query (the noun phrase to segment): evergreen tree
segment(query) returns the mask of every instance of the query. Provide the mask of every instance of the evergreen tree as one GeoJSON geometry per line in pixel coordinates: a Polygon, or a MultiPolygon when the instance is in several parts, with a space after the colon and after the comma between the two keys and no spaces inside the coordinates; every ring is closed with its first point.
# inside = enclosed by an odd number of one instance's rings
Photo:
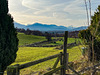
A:
{"type": "Polygon", "coordinates": [[[90,18],[92,18],[90,27],[89,28],[91,32],[91,34],[95,37],[100,37],[100,33],[99,35],[100,31],[100,5],[99,5],[96,11],[92,17],[90,18]]]}
{"type": "Polygon", "coordinates": [[[79,33],[79,37],[85,40],[85,44],[88,44],[89,48],[89,50],[88,54],[89,52],[88,57],[91,62],[93,59],[98,60],[100,60],[100,6],[98,6],[97,10],[91,18],[91,24],[88,28],[88,29],[80,31],[79,33]]]}
{"type": "Polygon", "coordinates": [[[15,61],[16,55],[16,53],[18,49],[18,42],[16,30],[14,27],[14,23],[12,22],[14,22],[12,17],[11,16],[8,12],[8,0],[0,0],[0,75],[3,75],[3,73],[7,66],[11,64],[11,63],[15,61]]]}

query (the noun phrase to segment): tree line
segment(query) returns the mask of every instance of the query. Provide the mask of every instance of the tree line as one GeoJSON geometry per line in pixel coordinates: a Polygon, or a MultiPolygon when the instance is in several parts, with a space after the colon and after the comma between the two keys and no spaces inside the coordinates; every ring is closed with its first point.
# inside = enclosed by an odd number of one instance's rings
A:
{"type": "Polygon", "coordinates": [[[42,36],[46,36],[47,34],[52,37],[63,37],[64,35],[64,33],[61,34],[52,32],[52,33],[48,31],[42,32],[43,31],[34,30],[26,29],[26,30],[22,28],[16,28],[17,32],[19,32],[23,33],[27,35],[33,35],[42,36]]]}
{"type": "MultiPolygon", "coordinates": [[[[51,31],[53,32],[47,31],[43,32],[38,30],[34,30],[26,29],[26,30],[23,28],[16,28],[17,32],[19,32],[23,33],[27,35],[33,35],[42,36],[46,36],[48,32],[49,36],[54,37],[64,37],[64,31],[59,32],[61,31],[51,31]]],[[[67,32],[69,33],[68,36],[68,37],[72,38],[76,38],[74,37],[78,38],[78,35],[79,31],[70,31],[72,32],[67,32]]]]}

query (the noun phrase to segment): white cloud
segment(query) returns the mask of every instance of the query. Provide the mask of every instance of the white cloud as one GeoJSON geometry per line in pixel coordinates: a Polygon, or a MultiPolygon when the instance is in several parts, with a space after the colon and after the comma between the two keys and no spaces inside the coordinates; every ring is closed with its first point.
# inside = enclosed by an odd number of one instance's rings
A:
{"type": "Polygon", "coordinates": [[[20,0],[8,0],[9,2],[9,6],[10,12],[21,12],[27,10],[28,8],[22,5],[22,1],[20,0]]]}
{"type": "MultiPolygon", "coordinates": [[[[86,12],[85,7],[84,0],[8,0],[9,2],[10,13],[12,14],[15,20],[16,21],[20,23],[24,23],[27,24],[37,22],[49,24],[54,24],[67,26],[70,25],[76,26],[74,25],[80,26],[86,24],[86,12]]],[[[91,0],[92,2],[92,15],[93,13],[97,7],[100,2],[99,0],[91,0]]]]}

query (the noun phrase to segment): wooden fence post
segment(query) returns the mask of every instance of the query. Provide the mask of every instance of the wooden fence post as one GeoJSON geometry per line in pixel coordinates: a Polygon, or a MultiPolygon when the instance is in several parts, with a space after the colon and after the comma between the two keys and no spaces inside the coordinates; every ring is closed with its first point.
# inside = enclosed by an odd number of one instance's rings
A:
{"type": "Polygon", "coordinates": [[[64,41],[64,45],[63,54],[64,52],[63,60],[63,64],[64,66],[63,71],[63,75],[67,74],[66,73],[66,69],[68,68],[68,63],[67,65],[68,60],[67,55],[67,43],[68,35],[68,31],[65,31],[64,41]]]}
{"type": "Polygon", "coordinates": [[[17,64],[13,66],[8,66],[7,69],[7,75],[19,75],[19,64],[17,64]]]}
{"type": "Polygon", "coordinates": [[[69,53],[66,53],[66,71],[68,68],[68,63],[69,53]]]}
{"type": "Polygon", "coordinates": [[[14,65],[16,66],[16,75],[20,75],[20,73],[19,64],[14,65]]]}
{"type": "MultiPolygon", "coordinates": [[[[64,53],[60,52],[61,56],[60,57],[60,65],[62,66],[63,65],[62,54],[64,53]]],[[[63,68],[61,68],[60,75],[63,75],[63,68]]]]}

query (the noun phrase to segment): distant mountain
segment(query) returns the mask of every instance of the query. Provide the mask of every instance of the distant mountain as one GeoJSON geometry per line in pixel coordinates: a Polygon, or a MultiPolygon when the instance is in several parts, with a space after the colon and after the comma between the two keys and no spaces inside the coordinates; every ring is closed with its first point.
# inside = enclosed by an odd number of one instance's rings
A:
{"type": "Polygon", "coordinates": [[[69,29],[63,26],[59,26],[51,24],[51,25],[44,24],[36,23],[35,23],[31,25],[27,25],[26,28],[28,28],[32,30],[36,30],[45,31],[63,31],[64,29],[64,31],[69,29]]]}
{"type": "Polygon", "coordinates": [[[67,27],[67,28],[71,30],[76,27],[73,27],[72,25],[67,27]]]}
{"type": "Polygon", "coordinates": [[[26,26],[22,24],[15,22],[14,25],[15,27],[20,28],[28,29],[29,27],[30,30],[34,30],[45,31],[71,31],[82,30],[87,28],[87,26],[78,27],[76,28],[71,26],[67,27],[63,26],[59,26],[52,24],[50,25],[38,23],[31,24],[26,26]]]}
{"type": "Polygon", "coordinates": [[[19,28],[25,28],[25,25],[15,22],[14,23],[15,29],[16,27],[19,28]]]}
{"type": "Polygon", "coordinates": [[[87,29],[88,26],[83,26],[75,28],[72,30],[75,31],[78,30],[76,31],[87,29]]]}

